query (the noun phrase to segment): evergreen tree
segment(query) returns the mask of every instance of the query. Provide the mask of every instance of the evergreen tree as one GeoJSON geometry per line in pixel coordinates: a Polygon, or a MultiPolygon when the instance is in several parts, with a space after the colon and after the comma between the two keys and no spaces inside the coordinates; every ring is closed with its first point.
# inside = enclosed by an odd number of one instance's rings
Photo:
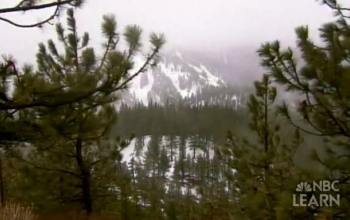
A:
{"type": "Polygon", "coordinates": [[[295,210],[292,203],[293,195],[296,186],[301,179],[301,174],[292,161],[293,155],[302,140],[298,131],[296,129],[295,138],[292,144],[288,145],[283,143],[279,134],[280,126],[276,121],[276,116],[273,111],[273,106],[277,93],[276,88],[271,86],[271,81],[267,75],[264,75],[262,82],[255,81],[256,93],[251,95],[248,106],[251,116],[250,128],[254,133],[250,134],[249,139],[236,140],[230,132],[228,135],[228,144],[223,148],[219,148],[218,152],[228,164],[230,168],[236,170],[228,173],[233,186],[235,201],[235,210],[234,214],[241,219],[260,219],[264,220],[269,219],[312,219],[313,214],[306,215],[304,210],[295,210]]]}
{"type": "Polygon", "coordinates": [[[285,49],[281,49],[279,41],[263,44],[258,52],[261,57],[263,66],[267,68],[277,83],[286,87],[288,92],[297,92],[300,96],[300,102],[295,112],[291,111],[289,106],[285,102],[280,108],[280,112],[288,119],[290,123],[302,130],[306,133],[321,137],[327,145],[322,150],[327,154],[324,156],[319,155],[320,149],[311,156],[322,164],[326,170],[326,175],[319,178],[340,182],[341,206],[323,207],[321,211],[330,218],[349,219],[349,199],[348,195],[349,189],[348,185],[350,177],[350,170],[348,157],[349,153],[349,123],[350,119],[349,110],[349,94],[350,90],[349,65],[350,35],[349,16],[346,14],[350,9],[339,5],[336,0],[324,0],[322,2],[334,10],[338,19],[337,21],[324,24],[319,30],[323,44],[317,46],[309,36],[309,31],[307,26],[296,27],[297,43],[298,49],[301,55],[302,62],[297,62],[292,48],[285,49]],[[297,122],[298,118],[304,118],[303,124],[297,122]]]}
{"type": "Polygon", "coordinates": [[[176,148],[178,145],[178,140],[177,136],[171,135],[170,133],[170,135],[166,137],[167,145],[167,146],[170,151],[170,161],[173,161],[174,155],[175,157],[174,153],[177,149],[176,148]]]}
{"type": "MultiPolygon", "coordinates": [[[[33,116],[36,122],[47,129],[51,139],[40,139],[31,141],[33,148],[27,156],[19,154],[18,159],[24,163],[22,175],[35,182],[48,185],[45,189],[51,192],[48,200],[53,199],[66,204],[77,202],[81,204],[83,209],[89,214],[93,211],[93,206],[102,206],[101,197],[105,201],[116,196],[112,189],[120,185],[119,181],[125,177],[125,167],[120,163],[121,159],[120,151],[128,145],[128,141],[109,136],[111,128],[116,122],[117,113],[114,107],[114,103],[117,99],[117,93],[106,88],[84,99],[68,105],[62,105],[55,108],[44,108],[26,109],[25,117],[33,116]]],[[[61,23],[56,26],[58,37],[65,49],[65,54],[60,54],[52,40],[48,41],[48,52],[44,44],[40,44],[37,56],[38,72],[34,75],[27,76],[38,83],[42,91],[51,87],[58,87],[64,90],[70,90],[75,94],[75,90],[66,86],[72,84],[76,85],[81,83],[86,85],[95,86],[98,81],[109,78],[106,82],[119,84],[120,88],[126,88],[127,84],[136,74],[129,76],[128,71],[133,67],[132,58],[140,48],[140,39],[141,29],[136,26],[127,26],[124,36],[129,45],[129,51],[121,52],[115,49],[119,36],[116,32],[116,22],[113,16],[103,16],[102,32],[106,38],[105,51],[101,62],[98,62],[93,49],[88,47],[89,36],[86,32],[81,39],[78,35],[73,9],[67,11],[68,34],[66,35],[61,23]]],[[[28,94],[18,86],[13,96],[18,96],[28,94]]],[[[48,94],[44,92],[46,99],[53,99],[48,94]]],[[[154,44],[157,39],[155,35],[151,39],[154,44]]],[[[41,200],[44,206],[47,200],[41,200]]],[[[126,193],[126,187],[122,192],[126,193]]],[[[140,71],[144,71],[143,66],[140,71]]]]}
{"type": "Polygon", "coordinates": [[[141,158],[139,157],[143,155],[142,154],[144,149],[143,149],[145,145],[144,139],[146,138],[143,136],[139,137],[136,137],[135,140],[135,155],[137,158],[141,158]]]}
{"type": "Polygon", "coordinates": [[[151,34],[150,39],[152,50],[146,57],[144,65],[132,73],[134,67],[133,58],[141,49],[141,29],[134,25],[128,26],[123,36],[129,46],[128,51],[119,51],[115,48],[122,36],[117,32],[115,18],[111,15],[105,15],[102,30],[102,34],[105,39],[102,57],[98,57],[93,48],[88,47],[89,39],[88,32],[79,37],[76,28],[76,22],[73,16],[73,9],[69,9],[67,13],[70,32],[66,33],[61,24],[55,25],[59,41],[63,45],[64,53],[60,53],[53,40],[49,40],[46,47],[43,43],[39,44],[39,52],[37,56],[38,69],[26,64],[22,69],[15,67],[15,61],[10,57],[6,58],[5,63],[0,67],[2,84],[0,90],[0,109],[8,119],[1,124],[1,136],[3,140],[22,141],[33,139],[37,136],[42,136],[48,128],[34,120],[39,117],[32,108],[42,109],[41,114],[45,114],[46,111],[50,112],[54,108],[84,100],[90,102],[98,97],[106,103],[115,101],[117,97],[113,93],[126,89],[130,81],[151,65],[157,60],[157,53],[165,41],[163,35],[151,34]],[[11,81],[14,81],[14,93],[9,90],[11,81]]]}

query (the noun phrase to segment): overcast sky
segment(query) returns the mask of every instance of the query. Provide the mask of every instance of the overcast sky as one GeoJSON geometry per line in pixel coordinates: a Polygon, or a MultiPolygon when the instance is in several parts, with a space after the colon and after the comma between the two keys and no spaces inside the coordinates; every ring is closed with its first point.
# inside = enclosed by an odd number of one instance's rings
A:
{"type": "MultiPolygon", "coordinates": [[[[139,24],[148,34],[150,31],[163,32],[167,35],[168,48],[184,47],[193,49],[210,48],[218,48],[235,46],[254,45],[259,46],[260,43],[271,40],[279,39],[289,44],[295,41],[294,27],[305,24],[310,25],[313,37],[317,35],[317,28],[323,23],[332,20],[330,9],[313,0],[87,0],[87,3],[83,9],[77,12],[79,30],[90,32],[93,44],[100,45],[100,23],[103,14],[110,13],[115,14],[121,29],[125,24],[139,24]]],[[[8,53],[12,54],[21,61],[33,61],[38,42],[46,40],[51,37],[55,37],[52,26],[46,26],[43,30],[37,29],[19,29],[0,21],[0,53],[8,53]]],[[[15,21],[26,22],[35,21],[48,15],[49,11],[32,14],[17,14],[13,16],[5,16],[15,21]]],[[[10,6],[15,0],[0,0],[0,7],[10,6]]]]}

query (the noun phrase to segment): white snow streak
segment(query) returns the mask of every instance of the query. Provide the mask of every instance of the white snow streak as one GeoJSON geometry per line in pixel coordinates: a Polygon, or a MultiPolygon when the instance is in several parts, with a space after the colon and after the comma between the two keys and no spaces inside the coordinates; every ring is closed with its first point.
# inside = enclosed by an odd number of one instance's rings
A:
{"type": "MultiPolygon", "coordinates": [[[[159,68],[160,72],[170,79],[171,82],[177,91],[183,98],[191,96],[192,94],[195,95],[199,91],[201,87],[208,85],[219,86],[219,82],[224,83],[221,79],[210,72],[205,66],[201,64],[198,66],[188,63],[184,64],[192,68],[196,72],[188,72],[183,70],[183,66],[178,64],[176,65],[171,62],[167,62],[165,59],[158,64],[157,68],[159,68]],[[191,74],[199,74],[199,78],[203,79],[201,83],[197,82],[191,82],[190,85],[183,89],[180,88],[180,80],[186,80],[187,85],[190,78],[191,74]]],[[[133,80],[130,85],[130,92],[135,94],[135,98],[147,105],[148,99],[148,95],[152,90],[154,84],[157,79],[155,79],[153,70],[149,68],[148,72],[142,73],[133,80]],[[141,88],[141,74],[146,74],[148,79],[147,85],[141,88]]],[[[145,59],[140,56],[136,56],[134,60],[135,63],[133,71],[131,71],[131,74],[138,70],[145,61],[145,59]]],[[[176,51],[174,54],[182,60],[184,60],[180,52],[176,51]]],[[[160,99],[156,95],[155,99],[160,99]]]]}

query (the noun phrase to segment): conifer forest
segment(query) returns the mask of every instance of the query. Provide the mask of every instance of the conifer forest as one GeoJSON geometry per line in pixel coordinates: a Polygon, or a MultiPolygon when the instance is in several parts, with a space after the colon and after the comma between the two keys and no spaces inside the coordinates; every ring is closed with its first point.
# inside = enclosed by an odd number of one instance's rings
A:
{"type": "MultiPolygon", "coordinates": [[[[2,57],[0,64],[0,220],[89,220],[327,220],[350,220],[350,6],[333,0],[319,0],[320,6],[334,11],[334,19],[320,26],[317,33],[322,43],[315,43],[310,34],[308,26],[295,27],[296,46],[282,45],[278,39],[262,42],[256,53],[264,70],[258,74],[259,79],[246,86],[209,86],[187,97],[173,96],[161,102],[154,97],[149,97],[148,102],[136,101],[128,103],[122,94],[132,90],[131,83],[138,77],[157,67],[162,58],[162,50],[167,43],[166,33],[151,33],[148,39],[144,36],[142,27],[131,24],[120,30],[115,15],[106,13],[101,19],[99,45],[92,44],[90,35],[79,27],[78,14],[91,0],[53,0],[47,1],[21,0],[17,6],[0,8],[0,21],[25,33],[26,29],[43,27],[55,30],[55,36],[38,44],[34,63],[19,64],[16,57],[8,55],[2,57]],[[46,19],[32,24],[17,23],[5,17],[8,13],[20,13],[55,8],[54,13],[46,19]],[[298,97],[293,100],[283,100],[279,97],[288,93],[298,97]],[[142,65],[135,64],[141,50],[145,54],[142,65]],[[148,44],[141,43],[146,39],[148,44]]],[[[6,34],[6,30],[1,30],[0,35],[6,34]]],[[[4,55],[9,51],[0,51],[4,55]]]]}

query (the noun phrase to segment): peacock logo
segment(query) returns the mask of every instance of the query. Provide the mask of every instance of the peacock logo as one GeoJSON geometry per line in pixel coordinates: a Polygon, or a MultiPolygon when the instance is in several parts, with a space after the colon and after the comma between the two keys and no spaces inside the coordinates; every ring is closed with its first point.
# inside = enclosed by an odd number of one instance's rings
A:
{"type": "Polygon", "coordinates": [[[297,184],[296,191],[299,192],[311,192],[312,190],[311,185],[309,183],[305,182],[300,182],[302,183],[297,184]]]}

